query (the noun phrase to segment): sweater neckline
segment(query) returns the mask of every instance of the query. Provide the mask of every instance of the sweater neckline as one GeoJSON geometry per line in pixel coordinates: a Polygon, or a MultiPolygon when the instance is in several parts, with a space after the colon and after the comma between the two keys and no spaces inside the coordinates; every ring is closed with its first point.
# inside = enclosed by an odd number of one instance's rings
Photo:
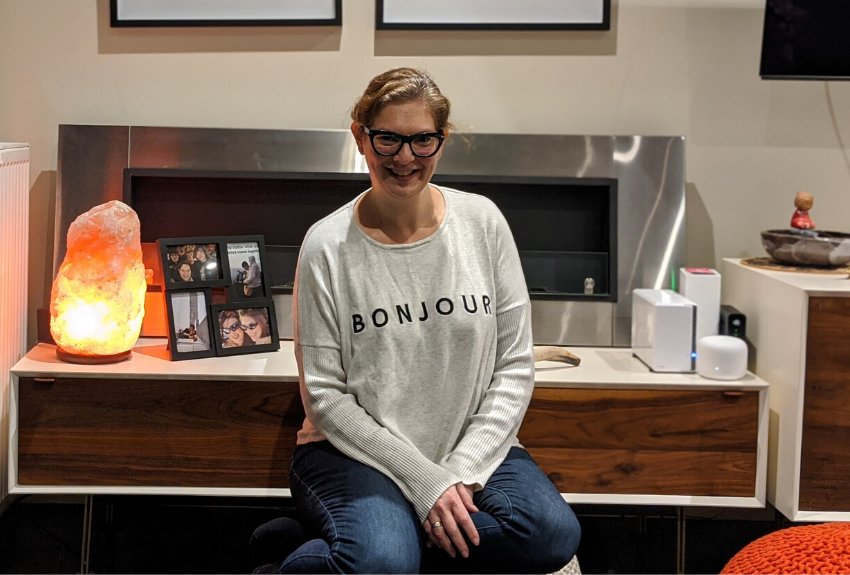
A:
{"type": "Polygon", "coordinates": [[[428,184],[433,186],[442,194],[445,205],[445,212],[442,221],[436,230],[429,236],[415,242],[402,244],[386,244],[378,241],[367,234],[357,221],[355,207],[362,197],[372,189],[370,188],[359,195],[350,204],[350,213],[351,223],[368,243],[384,249],[407,249],[417,247],[431,242],[441,234],[446,226],[451,212],[449,195],[444,188],[429,182],[428,184]]]}

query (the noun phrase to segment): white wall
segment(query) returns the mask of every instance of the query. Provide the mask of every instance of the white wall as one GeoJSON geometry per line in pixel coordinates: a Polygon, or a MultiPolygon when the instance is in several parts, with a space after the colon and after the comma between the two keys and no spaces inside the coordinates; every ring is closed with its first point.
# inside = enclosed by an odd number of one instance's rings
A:
{"type": "Polygon", "coordinates": [[[615,2],[612,32],[374,32],[374,0],[344,0],[343,29],[111,29],[108,25],[108,0],[0,0],[0,141],[28,141],[32,147],[30,306],[30,342],[34,339],[34,309],[46,301],[51,283],[52,223],[59,124],[102,124],[252,128],[346,128],[348,108],[374,74],[402,64],[427,68],[453,103],[453,122],[465,131],[510,133],[686,135],[689,212],[688,259],[692,265],[719,265],[720,257],[762,255],[759,230],[788,226],[797,189],[805,189],[816,197],[812,217],[820,229],[850,231],[850,170],[836,130],[850,143],[850,84],[829,84],[836,122],[832,123],[824,82],[762,81],[758,75],[764,0],[620,0],[615,2]]]}

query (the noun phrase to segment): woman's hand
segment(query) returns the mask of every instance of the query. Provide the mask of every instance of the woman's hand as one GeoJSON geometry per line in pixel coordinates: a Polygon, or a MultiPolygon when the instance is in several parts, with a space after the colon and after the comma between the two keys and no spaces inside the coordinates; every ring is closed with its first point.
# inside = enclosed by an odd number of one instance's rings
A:
{"type": "Polygon", "coordinates": [[[468,557],[469,551],[461,531],[466,534],[469,540],[477,546],[480,541],[478,533],[470,516],[470,512],[478,512],[478,508],[474,505],[472,496],[473,488],[462,483],[457,483],[446,490],[435,503],[423,524],[430,541],[426,542],[429,547],[434,544],[442,548],[452,557],[456,557],[456,548],[464,558],[468,557]]]}

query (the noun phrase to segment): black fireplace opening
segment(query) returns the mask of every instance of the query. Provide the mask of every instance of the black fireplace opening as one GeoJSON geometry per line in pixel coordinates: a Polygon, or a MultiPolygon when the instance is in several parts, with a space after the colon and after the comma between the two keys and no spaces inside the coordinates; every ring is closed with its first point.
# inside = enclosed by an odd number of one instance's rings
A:
{"type": "MultiPolygon", "coordinates": [[[[136,211],[141,221],[141,241],[148,244],[165,237],[228,236],[263,234],[268,255],[267,272],[274,292],[291,291],[300,246],[311,225],[369,188],[369,174],[324,172],[313,173],[224,171],[127,168],[124,172],[124,201],[136,211]]],[[[433,183],[486,196],[501,209],[514,235],[531,299],[616,301],[617,179],[435,175],[433,183]]]]}

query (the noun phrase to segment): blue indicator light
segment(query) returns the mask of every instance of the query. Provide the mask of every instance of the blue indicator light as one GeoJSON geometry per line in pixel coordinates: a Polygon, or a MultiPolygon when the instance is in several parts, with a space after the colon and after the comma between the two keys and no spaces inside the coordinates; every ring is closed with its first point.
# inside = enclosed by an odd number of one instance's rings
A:
{"type": "Polygon", "coordinates": [[[691,356],[692,358],[696,358],[697,357],[697,353],[696,352],[692,352],[691,356]]]}

